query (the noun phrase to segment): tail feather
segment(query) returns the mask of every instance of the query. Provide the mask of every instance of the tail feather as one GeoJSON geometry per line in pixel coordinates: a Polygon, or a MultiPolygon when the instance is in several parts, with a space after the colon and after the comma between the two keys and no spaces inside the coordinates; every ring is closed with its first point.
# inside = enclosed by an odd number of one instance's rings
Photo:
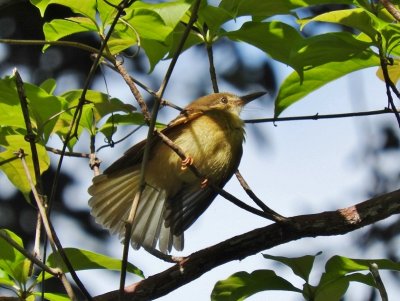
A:
{"type": "MultiPolygon", "coordinates": [[[[120,238],[124,238],[125,232],[125,226],[134,198],[139,186],[140,174],[138,170],[132,168],[110,174],[105,174],[98,176],[93,179],[93,184],[88,191],[92,196],[88,203],[92,209],[92,214],[95,218],[96,222],[109,229],[111,233],[118,233],[120,238]]],[[[150,185],[146,185],[141,197],[133,224],[131,240],[131,244],[136,250],[142,246],[149,249],[155,249],[158,241],[160,251],[165,253],[172,250],[172,244],[178,250],[183,249],[183,236],[180,235],[176,236],[171,233],[172,229],[166,226],[164,220],[164,212],[166,208],[167,191],[150,185]]]]}

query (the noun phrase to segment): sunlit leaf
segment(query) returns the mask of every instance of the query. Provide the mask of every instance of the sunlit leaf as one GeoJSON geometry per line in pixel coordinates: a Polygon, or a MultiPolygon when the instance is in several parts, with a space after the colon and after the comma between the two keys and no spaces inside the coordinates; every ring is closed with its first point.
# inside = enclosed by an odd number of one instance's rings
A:
{"type": "MultiPolygon", "coordinates": [[[[53,301],[68,301],[72,300],[67,296],[69,295],[58,293],[52,293],[46,292],[44,293],[44,297],[46,300],[53,301]]],[[[40,297],[42,296],[42,292],[33,292],[33,296],[34,295],[38,297],[40,297]]]]}
{"type": "Polygon", "coordinates": [[[275,274],[275,272],[271,270],[257,270],[249,274],[246,272],[239,272],[232,275],[226,279],[217,282],[211,294],[211,300],[216,301],[231,301],[236,300],[238,301],[243,300],[256,293],[267,290],[278,290],[298,292],[301,293],[301,290],[293,286],[290,282],[275,274]]]}
{"type": "Polygon", "coordinates": [[[248,15],[257,17],[266,18],[274,15],[285,14],[289,14],[295,9],[315,5],[319,5],[332,3],[337,4],[353,4],[353,0],[290,0],[270,1],[248,0],[222,0],[220,6],[221,7],[232,13],[235,17],[248,15]]]}
{"type": "Polygon", "coordinates": [[[39,87],[45,91],[49,94],[53,94],[56,88],[56,80],[52,78],[49,78],[42,82],[39,87]]]}
{"type": "MultiPolygon", "coordinates": [[[[29,261],[25,258],[26,257],[7,242],[7,241],[0,237],[0,269],[4,271],[9,277],[2,277],[3,281],[1,282],[9,283],[13,281],[9,280],[7,282],[7,278],[10,277],[19,283],[26,283],[28,276],[27,263],[29,266],[29,261]]],[[[6,229],[0,229],[1,232],[7,236],[17,244],[23,248],[23,243],[21,238],[11,231],[6,229]]]]}
{"type": "MultiPolygon", "coordinates": [[[[97,31],[97,28],[95,24],[91,19],[83,17],[71,17],[73,18],[59,19],[55,19],[43,25],[43,30],[45,35],[45,39],[49,41],[56,41],[67,36],[78,33],[85,32],[93,31],[97,31]]],[[[42,48],[44,50],[51,46],[46,45],[42,48]]]]}
{"type": "Polygon", "coordinates": [[[96,9],[96,0],[84,0],[86,1],[78,0],[30,0],[31,3],[37,7],[40,11],[42,17],[43,17],[48,5],[53,4],[58,4],[66,6],[70,8],[75,12],[83,15],[92,19],[93,20],[95,20],[96,12],[95,7],[96,9]]]}
{"type": "Polygon", "coordinates": [[[377,55],[371,51],[366,51],[344,62],[334,62],[325,64],[305,71],[303,82],[297,72],[294,72],[285,79],[280,88],[275,101],[275,116],[278,116],[287,108],[310,93],[332,81],[352,72],[370,67],[379,66],[380,61],[377,55]]]}
{"type": "Polygon", "coordinates": [[[291,268],[294,273],[298,276],[305,280],[307,283],[308,281],[309,275],[312,269],[316,256],[317,256],[322,253],[318,253],[315,255],[307,255],[293,258],[280,256],[275,256],[264,254],[263,253],[264,258],[269,259],[280,262],[291,268]]]}
{"type": "MultiPolygon", "coordinates": [[[[31,177],[34,184],[36,183],[30,145],[24,138],[24,135],[0,135],[0,145],[5,148],[5,151],[0,152],[0,168],[6,175],[12,184],[24,194],[27,199],[31,188],[24,168],[21,159],[17,158],[16,154],[22,149],[25,155],[25,160],[31,177]]],[[[49,157],[43,144],[39,142],[36,145],[39,159],[40,171],[42,173],[48,169],[50,165],[49,157]]]]}
{"type": "MultiPolygon", "coordinates": [[[[79,249],[75,248],[65,248],[64,251],[66,255],[69,259],[75,271],[98,269],[104,269],[109,270],[120,271],[122,262],[120,259],[113,258],[105,255],[86,250],[79,249]]],[[[57,268],[55,267],[61,268],[64,272],[68,272],[67,267],[63,264],[61,259],[57,253],[52,253],[49,257],[47,263],[51,267],[57,268]],[[61,262],[61,266],[57,265],[61,262]]],[[[143,278],[144,276],[141,270],[132,264],[128,262],[127,268],[127,272],[131,273],[143,278]]],[[[46,279],[50,278],[53,276],[46,273],[46,279]]],[[[38,282],[41,278],[41,275],[38,276],[38,282]]]]}
{"type": "Polygon", "coordinates": [[[316,288],[315,293],[315,300],[322,301],[322,300],[331,301],[338,300],[343,296],[351,282],[357,282],[365,284],[369,286],[375,287],[376,285],[369,271],[371,264],[376,264],[380,270],[387,270],[400,271],[400,264],[387,259],[353,259],[341,256],[334,256],[328,260],[325,266],[325,272],[322,276],[320,282],[316,288]],[[364,274],[359,272],[366,272],[364,274]]]}
{"type": "MultiPolygon", "coordinates": [[[[393,60],[393,64],[387,66],[387,68],[390,80],[395,84],[399,81],[400,77],[400,62],[398,59],[394,59],[396,60],[393,60]]],[[[385,81],[383,74],[382,68],[380,66],[376,73],[377,75],[377,77],[383,81],[385,81]]]]}
{"type": "Polygon", "coordinates": [[[303,38],[293,27],[281,22],[276,21],[267,23],[253,22],[247,22],[238,30],[224,34],[230,38],[248,43],[262,50],[274,59],[290,66],[296,70],[302,79],[303,72],[308,69],[331,62],[339,62],[348,60],[370,47],[370,43],[358,40],[354,35],[346,32],[334,32],[313,36],[309,38],[303,38]]]}

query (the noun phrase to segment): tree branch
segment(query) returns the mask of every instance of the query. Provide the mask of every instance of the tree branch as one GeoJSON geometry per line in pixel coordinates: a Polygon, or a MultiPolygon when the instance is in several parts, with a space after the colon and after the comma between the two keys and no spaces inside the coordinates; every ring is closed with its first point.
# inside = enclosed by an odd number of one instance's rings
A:
{"type": "Polygon", "coordinates": [[[313,115],[296,116],[284,117],[275,118],[271,118],[249,119],[243,121],[246,123],[273,123],[287,121],[313,120],[327,119],[331,119],[346,118],[352,117],[371,116],[392,113],[390,114],[398,113],[398,110],[395,111],[389,108],[383,108],[385,109],[370,111],[356,112],[331,114],[321,115],[317,113],[313,115]]]}
{"type": "Polygon", "coordinates": [[[391,2],[392,1],[386,0],[380,0],[380,1],[385,8],[396,20],[400,22],[400,13],[397,9],[391,2]]]}
{"type": "MultiPolygon", "coordinates": [[[[158,298],[196,279],[208,271],[225,263],[235,260],[239,260],[276,246],[306,237],[327,236],[344,234],[384,219],[392,215],[400,213],[400,189],[343,209],[314,214],[291,217],[289,223],[275,223],[229,239],[211,247],[201,250],[190,255],[177,264],[166,270],[125,288],[125,295],[123,300],[150,300],[158,298]]],[[[112,291],[98,296],[93,299],[99,301],[115,300],[118,295],[118,291],[112,291]]]]}

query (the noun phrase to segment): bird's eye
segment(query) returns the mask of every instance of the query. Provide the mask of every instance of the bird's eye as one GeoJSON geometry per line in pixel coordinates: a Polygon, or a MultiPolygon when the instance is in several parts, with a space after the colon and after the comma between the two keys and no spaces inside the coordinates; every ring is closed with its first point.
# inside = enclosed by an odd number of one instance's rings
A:
{"type": "Polygon", "coordinates": [[[220,99],[221,103],[226,104],[228,103],[228,101],[227,97],[224,96],[220,99]]]}

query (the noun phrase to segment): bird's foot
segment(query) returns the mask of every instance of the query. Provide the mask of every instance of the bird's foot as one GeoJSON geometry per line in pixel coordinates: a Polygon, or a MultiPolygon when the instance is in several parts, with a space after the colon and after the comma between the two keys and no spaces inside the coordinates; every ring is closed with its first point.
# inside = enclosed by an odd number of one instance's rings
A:
{"type": "Polygon", "coordinates": [[[200,186],[202,189],[203,189],[208,186],[208,180],[209,179],[205,178],[201,181],[200,186]]]}
{"type": "Polygon", "coordinates": [[[183,160],[182,159],[182,163],[181,170],[186,170],[188,167],[189,166],[193,164],[193,160],[194,161],[192,157],[189,156],[187,157],[183,160]]]}

